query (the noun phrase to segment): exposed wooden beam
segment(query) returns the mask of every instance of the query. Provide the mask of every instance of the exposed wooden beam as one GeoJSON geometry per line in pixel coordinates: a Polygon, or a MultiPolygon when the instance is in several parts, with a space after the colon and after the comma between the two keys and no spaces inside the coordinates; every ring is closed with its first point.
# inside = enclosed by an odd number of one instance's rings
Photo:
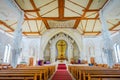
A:
{"type": "Polygon", "coordinates": [[[39,34],[39,32],[21,32],[24,34],[39,34]]]}
{"type": "Polygon", "coordinates": [[[64,9],[65,1],[63,0],[58,0],[58,4],[59,12],[59,17],[61,20],[64,16],[64,9]]]}
{"type": "Polygon", "coordinates": [[[87,9],[89,10],[84,10],[82,11],[91,12],[98,12],[100,10],[98,9],[87,9]]]}
{"type": "Polygon", "coordinates": [[[30,30],[30,32],[32,32],[29,22],[27,21],[28,26],[30,30]]]}
{"type": "Polygon", "coordinates": [[[27,20],[28,18],[26,14],[25,13],[24,15],[27,20]]]}
{"type": "Polygon", "coordinates": [[[39,33],[40,36],[40,30],[36,19],[35,23],[36,21],[36,26],[39,33]]]}
{"type": "Polygon", "coordinates": [[[67,9],[73,12],[74,13],[75,13],[79,15],[81,15],[81,14],[69,8],[65,7],[67,9]]]}
{"type": "Polygon", "coordinates": [[[57,17],[41,17],[43,18],[37,17],[39,18],[30,18],[26,19],[25,17],[25,20],[40,20],[44,19],[49,20],[74,20],[78,19],[87,20],[95,20],[95,19],[99,20],[99,18],[87,18],[75,17],[65,17],[61,19],[57,17]]]}
{"type": "Polygon", "coordinates": [[[59,7],[57,7],[53,9],[49,11],[48,11],[45,13],[40,16],[43,16],[53,11],[59,7]]]}
{"type": "Polygon", "coordinates": [[[41,8],[46,6],[56,1],[57,0],[54,0],[46,4],[39,7],[37,8],[41,8]]]}
{"type": "Polygon", "coordinates": [[[95,21],[92,29],[92,33],[94,29],[96,24],[96,19],[95,21]]]}
{"type": "Polygon", "coordinates": [[[99,31],[93,31],[95,32],[87,31],[83,33],[99,33],[99,31]]]}
{"type": "Polygon", "coordinates": [[[80,20],[81,19],[77,19],[75,22],[73,29],[76,29],[78,27],[80,20]]]}
{"type": "Polygon", "coordinates": [[[120,20],[118,23],[111,28],[109,29],[112,30],[118,26],[120,25],[120,20]]]}
{"type": "Polygon", "coordinates": [[[80,7],[85,9],[86,8],[76,3],[71,0],[67,0],[70,2],[80,7]]]}
{"type": "MultiPolygon", "coordinates": [[[[93,0],[89,0],[89,1],[85,10],[81,18],[85,18],[84,17],[86,13],[88,9],[89,10],[90,5],[92,4],[93,0]]],[[[75,24],[73,28],[75,29],[79,26],[75,26],[78,25],[80,23],[81,19],[80,20],[76,20],[75,24]],[[78,23],[78,21],[79,21],[79,22],[78,23]]]]}
{"type": "MultiPolygon", "coordinates": [[[[31,3],[35,11],[36,10],[38,9],[37,8],[33,0],[30,0],[31,3]]],[[[38,11],[37,11],[36,12],[38,16],[39,18],[40,16],[40,15],[38,11]]]]}
{"type": "Polygon", "coordinates": [[[42,20],[44,23],[47,29],[50,29],[49,25],[46,19],[42,19],[42,20]]]}
{"type": "Polygon", "coordinates": [[[38,9],[36,10],[22,10],[25,12],[36,12],[41,10],[38,9]]]}
{"type": "Polygon", "coordinates": [[[97,12],[93,13],[89,15],[88,15],[84,17],[89,17],[98,13],[95,13],[97,12]]]}
{"type": "Polygon", "coordinates": [[[87,20],[85,24],[85,26],[83,30],[85,32],[87,26],[88,20],[87,20]]]}
{"type": "Polygon", "coordinates": [[[4,22],[0,20],[0,24],[4,25],[4,26],[12,31],[14,31],[14,29],[12,29],[9,25],[4,22]]]}
{"type": "MultiPolygon", "coordinates": [[[[46,26],[47,29],[51,29],[50,28],[46,20],[41,18],[41,17],[38,11],[36,12],[38,17],[42,19],[42,20],[46,26]]],[[[37,10],[37,8],[33,0],[30,0],[31,3],[34,9],[37,10]]]]}
{"type": "Polygon", "coordinates": [[[95,18],[97,19],[99,17],[99,13],[98,13],[95,18]]]}
{"type": "Polygon", "coordinates": [[[12,26],[16,24],[17,24],[17,20],[16,22],[8,26],[12,26]]]}

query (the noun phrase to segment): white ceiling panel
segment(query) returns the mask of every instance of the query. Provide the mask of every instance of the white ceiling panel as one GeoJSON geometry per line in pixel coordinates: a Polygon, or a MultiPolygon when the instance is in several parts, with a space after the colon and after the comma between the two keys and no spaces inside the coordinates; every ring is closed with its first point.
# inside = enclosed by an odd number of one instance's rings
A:
{"type": "MultiPolygon", "coordinates": [[[[45,5],[51,2],[51,1],[53,1],[53,0],[45,0],[43,1],[43,0],[34,0],[35,3],[37,7],[37,8],[45,5]]],[[[54,0],[55,1],[55,0],[54,0]]]]}
{"type": "Polygon", "coordinates": [[[85,17],[90,18],[95,18],[97,14],[97,12],[87,12],[85,15],[85,17]]]}
{"type": "Polygon", "coordinates": [[[32,21],[29,21],[30,28],[32,32],[38,32],[37,26],[35,21],[31,20],[32,21]]]}
{"type": "Polygon", "coordinates": [[[65,7],[70,9],[80,14],[84,13],[83,12],[83,9],[85,8],[82,8],[74,4],[73,4],[66,0],[65,3],[65,7]]]}
{"type": "Polygon", "coordinates": [[[58,8],[51,11],[52,12],[47,13],[41,17],[58,17],[58,8]]]}
{"type": "Polygon", "coordinates": [[[80,15],[69,10],[65,8],[64,15],[66,17],[79,17],[80,15]]]}
{"type": "Polygon", "coordinates": [[[85,32],[86,31],[92,31],[93,29],[93,25],[94,27],[95,20],[88,20],[86,28],[85,32]]]}
{"type": "Polygon", "coordinates": [[[41,15],[42,15],[56,8],[57,6],[58,8],[58,2],[56,1],[48,5],[41,8],[40,7],[40,11],[41,15]]]}
{"type": "Polygon", "coordinates": [[[33,10],[34,9],[30,1],[31,0],[16,0],[16,1],[20,6],[22,9],[27,10],[33,10]]]}
{"type": "Polygon", "coordinates": [[[30,18],[34,18],[38,17],[36,13],[37,12],[26,12],[27,17],[30,18]]]}
{"type": "Polygon", "coordinates": [[[30,29],[27,21],[25,21],[22,26],[22,30],[24,31],[21,32],[30,32],[30,29]]]}
{"type": "Polygon", "coordinates": [[[64,27],[68,28],[73,27],[75,22],[75,20],[63,21],[57,21],[49,20],[48,22],[51,28],[63,28],[61,27],[66,28],[64,27]]]}
{"type": "Polygon", "coordinates": [[[98,9],[102,8],[102,7],[106,1],[107,0],[93,0],[92,5],[91,3],[90,9],[98,9]]]}
{"type": "Polygon", "coordinates": [[[82,5],[80,6],[86,7],[88,3],[89,0],[71,0],[71,1],[76,3],[77,4],[82,5]]]}

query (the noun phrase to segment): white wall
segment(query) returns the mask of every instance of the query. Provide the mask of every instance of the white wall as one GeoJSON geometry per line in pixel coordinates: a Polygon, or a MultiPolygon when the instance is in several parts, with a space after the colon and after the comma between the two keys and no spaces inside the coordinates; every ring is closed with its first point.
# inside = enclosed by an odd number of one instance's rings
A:
{"type": "MultiPolygon", "coordinates": [[[[97,36],[99,37],[85,37],[83,38],[83,42],[84,50],[83,48],[84,52],[83,50],[84,54],[83,56],[85,57],[82,59],[88,60],[89,64],[90,62],[90,57],[92,56],[96,57],[95,58],[96,63],[107,63],[107,59],[106,56],[103,51],[103,45],[102,36],[97,36]],[[90,53],[89,47],[94,47],[94,52],[91,53],[95,53],[91,55],[88,53],[90,53]]],[[[115,42],[116,43],[120,44],[120,32],[117,32],[113,34],[112,33],[111,38],[114,46],[115,42]]],[[[115,61],[114,50],[113,52],[113,58],[115,61]]]]}
{"type": "MultiPolygon", "coordinates": [[[[42,40],[41,38],[42,42],[41,40],[41,47],[42,45],[41,50],[40,56],[41,54],[40,59],[42,59],[44,54],[44,50],[48,42],[52,37],[61,32],[62,32],[68,35],[74,40],[75,40],[75,41],[77,44],[80,51],[82,53],[83,48],[82,41],[82,37],[80,33],[79,34],[78,30],[74,29],[49,29],[51,30],[47,30],[42,36],[42,40]]],[[[81,55],[83,54],[79,54],[81,55]]]]}
{"type": "Polygon", "coordinates": [[[21,55],[20,55],[18,63],[20,63],[22,57],[23,58],[24,58],[27,63],[29,63],[28,60],[29,62],[29,57],[34,57],[34,65],[36,62],[37,59],[38,61],[40,54],[40,44],[41,40],[40,42],[41,37],[24,37],[22,40],[22,48],[21,55]]]}
{"type": "Polygon", "coordinates": [[[90,62],[90,57],[95,57],[95,62],[98,63],[106,63],[106,61],[104,55],[102,51],[102,42],[101,37],[86,37],[83,39],[84,51],[84,58],[82,58],[88,61],[89,64],[90,62]],[[90,46],[92,49],[93,50],[90,50],[90,46]],[[104,60],[103,61],[103,59],[104,59],[104,60]]]}
{"type": "MultiPolygon", "coordinates": [[[[3,60],[5,48],[6,45],[9,44],[12,46],[13,41],[13,37],[11,36],[7,33],[3,31],[0,31],[0,62],[2,58],[2,60],[3,60]]],[[[11,59],[10,62],[11,64],[11,59]]]]}

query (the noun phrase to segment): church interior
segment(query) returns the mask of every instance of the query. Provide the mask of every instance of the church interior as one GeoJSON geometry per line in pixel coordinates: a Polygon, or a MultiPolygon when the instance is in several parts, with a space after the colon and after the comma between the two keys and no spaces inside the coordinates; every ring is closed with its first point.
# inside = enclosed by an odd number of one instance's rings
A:
{"type": "Polygon", "coordinates": [[[120,0],[0,0],[0,80],[120,80],[120,4],[120,0]]]}

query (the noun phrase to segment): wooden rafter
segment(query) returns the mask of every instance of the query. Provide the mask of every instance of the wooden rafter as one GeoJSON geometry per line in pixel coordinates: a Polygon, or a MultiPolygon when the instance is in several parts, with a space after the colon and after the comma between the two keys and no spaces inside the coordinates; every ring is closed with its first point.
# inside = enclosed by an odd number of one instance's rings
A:
{"type": "Polygon", "coordinates": [[[114,25],[114,24],[108,21],[106,22],[112,25],[114,25]]]}
{"type": "Polygon", "coordinates": [[[46,4],[39,7],[37,8],[41,8],[46,6],[56,1],[57,0],[54,0],[46,4]]]}
{"type": "Polygon", "coordinates": [[[27,21],[28,26],[31,32],[32,32],[29,22],[27,21]]]}
{"type": "Polygon", "coordinates": [[[65,17],[61,19],[57,17],[41,17],[43,18],[37,17],[39,18],[34,18],[24,19],[27,20],[40,20],[44,19],[49,20],[74,20],[78,19],[87,20],[95,20],[95,19],[99,20],[99,18],[87,18],[75,17],[65,17]]]}
{"type": "Polygon", "coordinates": [[[12,31],[14,31],[14,29],[13,29],[8,25],[4,22],[0,20],[0,24],[4,25],[4,26],[12,31]]]}
{"type": "Polygon", "coordinates": [[[120,20],[118,23],[111,28],[109,29],[112,30],[118,26],[120,25],[120,20]]]}
{"type": "Polygon", "coordinates": [[[75,14],[81,15],[81,14],[69,8],[65,7],[66,9],[72,11],[73,13],[77,13],[75,14]]]}
{"type": "Polygon", "coordinates": [[[88,20],[87,20],[85,24],[84,30],[83,31],[85,32],[87,26],[88,20]]]}
{"type": "Polygon", "coordinates": [[[46,19],[42,19],[42,20],[44,23],[47,29],[50,29],[49,25],[46,19]]]}
{"type": "Polygon", "coordinates": [[[75,22],[73,29],[76,29],[79,24],[80,20],[81,19],[77,19],[75,22]]]}
{"type": "Polygon", "coordinates": [[[92,30],[92,33],[95,27],[96,23],[96,21],[98,20],[95,20],[92,30]]]}
{"type": "Polygon", "coordinates": [[[64,9],[65,1],[63,0],[58,0],[58,4],[59,12],[59,17],[61,20],[64,16],[64,9]]]}
{"type": "Polygon", "coordinates": [[[37,17],[31,14],[27,13],[25,14],[29,15],[33,17],[37,17]]]}
{"type": "MultiPolygon", "coordinates": [[[[35,11],[36,10],[38,9],[37,8],[33,0],[30,0],[31,3],[35,11]]],[[[38,11],[37,11],[36,12],[38,16],[39,18],[40,16],[40,15],[38,11]]]]}
{"type": "Polygon", "coordinates": [[[86,8],[70,0],[66,0],[80,7],[85,9],[86,8]]]}
{"type": "Polygon", "coordinates": [[[36,12],[41,10],[38,9],[36,10],[22,10],[25,12],[36,12]]]}
{"type": "Polygon", "coordinates": [[[8,26],[12,26],[16,24],[17,24],[17,20],[16,22],[8,26]]]}
{"type": "Polygon", "coordinates": [[[98,12],[95,18],[97,19],[99,17],[99,13],[98,12]]]}
{"type": "MultiPolygon", "coordinates": [[[[88,10],[86,11],[88,12],[97,12],[101,9],[90,9],[88,10]]],[[[84,9],[83,11],[85,11],[84,9]]]]}
{"type": "Polygon", "coordinates": [[[38,20],[35,20],[36,26],[39,33],[40,36],[40,32],[39,27],[37,21],[38,20]]]}
{"type": "Polygon", "coordinates": [[[93,31],[95,32],[87,31],[84,33],[96,33],[96,34],[100,32],[98,31],[93,31]]]}
{"type": "Polygon", "coordinates": [[[84,17],[89,17],[98,13],[96,12],[94,13],[93,13],[89,15],[88,15],[84,17]]]}
{"type": "Polygon", "coordinates": [[[83,24],[81,20],[81,28],[83,32],[83,24]]]}
{"type": "MultiPolygon", "coordinates": [[[[88,9],[89,10],[90,5],[92,4],[93,0],[89,0],[88,4],[88,3],[86,8],[81,18],[84,18],[85,15],[88,9]]],[[[73,28],[76,29],[78,27],[80,21],[81,21],[81,19],[78,20],[77,19],[73,28]],[[78,22],[79,21],[79,22],[78,22]]]]}
{"type": "Polygon", "coordinates": [[[57,7],[53,9],[49,11],[48,11],[45,13],[40,16],[43,16],[53,11],[59,7],[57,7]]]}
{"type": "Polygon", "coordinates": [[[21,32],[24,34],[39,34],[39,32],[21,32]]]}
{"type": "MultiPolygon", "coordinates": [[[[50,28],[46,20],[41,18],[41,17],[38,11],[36,12],[38,17],[42,19],[42,20],[46,26],[47,29],[51,29],[50,28]]],[[[34,9],[37,10],[37,8],[33,0],[30,0],[31,3],[34,9]]]]}
{"type": "Polygon", "coordinates": [[[28,18],[26,14],[25,12],[24,16],[27,20],[28,18]]]}

